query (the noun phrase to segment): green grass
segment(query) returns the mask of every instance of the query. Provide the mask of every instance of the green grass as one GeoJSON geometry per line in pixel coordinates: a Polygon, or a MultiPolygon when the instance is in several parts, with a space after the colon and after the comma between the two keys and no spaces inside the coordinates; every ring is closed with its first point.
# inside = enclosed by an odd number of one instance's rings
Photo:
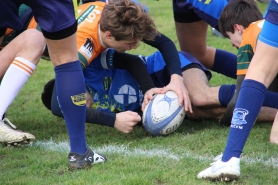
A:
{"type": "MultiPolygon", "coordinates": [[[[87,143],[95,150],[104,154],[108,157],[107,163],[95,165],[90,169],[75,171],[67,171],[68,137],[64,121],[53,116],[43,105],[40,100],[40,95],[46,82],[54,77],[53,67],[50,62],[42,60],[39,64],[36,71],[26,84],[7,112],[7,117],[21,129],[30,132],[36,136],[36,141],[32,146],[17,148],[0,147],[0,171],[1,177],[0,184],[25,184],[32,185],[64,184],[129,185],[178,185],[227,184],[222,182],[211,183],[207,181],[197,180],[196,175],[202,170],[208,167],[214,156],[223,152],[229,129],[221,127],[217,122],[208,120],[194,121],[185,120],[183,125],[174,133],[166,137],[151,137],[141,127],[137,127],[129,134],[123,134],[112,128],[88,124],[86,129],[87,143]]],[[[271,123],[257,123],[254,127],[246,144],[241,162],[241,178],[231,184],[257,185],[266,184],[278,184],[277,170],[278,164],[277,146],[269,143],[269,138],[271,123]]],[[[150,13],[156,21],[159,31],[170,37],[176,43],[174,24],[172,18],[171,1],[152,1],[142,0],[147,5],[150,13]]],[[[208,34],[208,45],[236,53],[236,49],[232,48],[229,40],[213,37],[209,29],[208,34]]],[[[211,85],[219,85],[225,83],[235,83],[233,80],[214,73],[211,81],[211,85]]],[[[156,50],[142,43],[139,49],[130,52],[148,55],[156,50]]],[[[263,11],[267,5],[259,4],[263,11]]]]}

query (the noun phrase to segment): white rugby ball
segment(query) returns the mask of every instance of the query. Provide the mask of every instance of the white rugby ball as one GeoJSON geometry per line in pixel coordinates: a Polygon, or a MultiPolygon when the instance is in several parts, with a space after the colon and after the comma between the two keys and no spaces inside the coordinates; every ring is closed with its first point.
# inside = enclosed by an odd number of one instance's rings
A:
{"type": "Polygon", "coordinates": [[[178,98],[177,94],[173,91],[169,91],[164,94],[156,94],[152,100],[148,103],[144,110],[143,115],[142,122],[144,127],[146,131],[152,135],[156,136],[161,135],[167,135],[173,132],[180,126],[184,119],[185,115],[184,104],[181,106],[178,105],[178,98]]]}

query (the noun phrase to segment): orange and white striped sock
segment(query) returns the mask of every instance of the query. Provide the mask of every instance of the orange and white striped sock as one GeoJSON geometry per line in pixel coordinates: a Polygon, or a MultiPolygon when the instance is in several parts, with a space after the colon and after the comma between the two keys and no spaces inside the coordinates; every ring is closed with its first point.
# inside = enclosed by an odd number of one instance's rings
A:
{"type": "Polygon", "coordinates": [[[0,88],[0,118],[1,118],[15,98],[21,89],[34,71],[36,67],[36,65],[29,61],[25,59],[17,56],[7,70],[2,80],[0,88]]]}

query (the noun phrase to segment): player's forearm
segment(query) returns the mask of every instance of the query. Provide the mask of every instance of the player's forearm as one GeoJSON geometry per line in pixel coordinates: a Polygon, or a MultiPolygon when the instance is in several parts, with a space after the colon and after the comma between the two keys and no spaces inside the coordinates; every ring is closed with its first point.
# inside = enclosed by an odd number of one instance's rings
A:
{"type": "Polygon", "coordinates": [[[145,93],[145,92],[154,87],[154,84],[145,66],[145,65],[139,57],[137,56],[125,53],[120,53],[115,51],[113,63],[114,68],[122,69],[126,69],[134,78],[138,83],[143,93],[144,95],[145,93]]]}
{"type": "Polygon", "coordinates": [[[94,124],[103,125],[111,127],[114,127],[115,122],[116,118],[116,113],[103,112],[101,111],[86,107],[86,123],[90,123],[94,124]]]}

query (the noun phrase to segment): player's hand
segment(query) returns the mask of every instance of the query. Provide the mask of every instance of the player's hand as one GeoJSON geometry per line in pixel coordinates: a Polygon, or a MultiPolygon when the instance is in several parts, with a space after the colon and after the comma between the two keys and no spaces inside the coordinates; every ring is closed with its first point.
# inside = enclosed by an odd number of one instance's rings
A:
{"type": "Polygon", "coordinates": [[[129,133],[133,130],[133,126],[137,124],[137,123],[141,121],[141,118],[138,113],[130,111],[124,111],[126,112],[121,112],[116,114],[116,118],[114,126],[116,129],[124,133],[129,133]]]}
{"type": "Polygon", "coordinates": [[[171,80],[169,84],[165,87],[163,89],[161,93],[166,93],[166,92],[171,90],[175,92],[177,94],[179,102],[179,106],[183,105],[182,104],[183,101],[184,103],[184,108],[187,113],[188,110],[191,114],[193,112],[192,109],[191,102],[188,95],[188,92],[184,85],[183,78],[182,76],[176,74],[172,74],[174,75],[171,75],[171,80]]]}
{"type": "Polygon", "coordinates": [[[87,107],[91,107],[93,103],[93,100],[91,95],[86,89],[86,105],[87,107]]]}
{"type": "Polygon", "coordinates": [[[150,89],[145,93],[144,98],[142,105],[142,106],[141,110],[144,111],[144,109],[149,102],[151,100],[152,100],[154,95],[156,94],[160,94],[163,88],[154,88],[150,89]]]}

